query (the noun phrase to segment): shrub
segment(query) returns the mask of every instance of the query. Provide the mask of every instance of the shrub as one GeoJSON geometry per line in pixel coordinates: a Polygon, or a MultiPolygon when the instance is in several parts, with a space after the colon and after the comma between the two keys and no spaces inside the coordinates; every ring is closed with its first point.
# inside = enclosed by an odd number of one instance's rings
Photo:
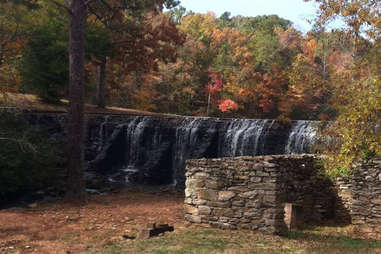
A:
{"type": "Polygon", "coordinates": [[[39,98],[45,102],[52,103],[57,103],[66,93],[67,85],[69,81],[69,73],[68,68],[69,64],[67,36],[63,25],[57,22],[50,22],[36,27],[24,50],[20,72],[22,77],[22,88],[28,92],[34,92],[38,94],[39,98]]]}
{"type": "Polygon", "coordinates": [[[49,184],[53,184],[64,165],[64,160],[59,148],[63,144],[58,144],[55,140],[48,138],[48,134],[43,131],[29,126],[20,114],[8,112],[0,112],[1,125],[0,126],[0,199],[5,201],[10,200],[26,192],[40,188],[49,184]]]}

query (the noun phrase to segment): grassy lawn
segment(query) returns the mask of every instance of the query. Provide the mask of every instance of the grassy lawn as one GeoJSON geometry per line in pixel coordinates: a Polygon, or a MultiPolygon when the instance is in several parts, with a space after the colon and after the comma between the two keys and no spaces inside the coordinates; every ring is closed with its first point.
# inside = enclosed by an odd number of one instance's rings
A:
{"type": "Polygon", "coordinates": [[[96,254],[94,253],[115,254],[129,253],[138,254],[167,254],[171,253],[176,254],[215,254],[219,253],[228,254],[238,254],[287,253],[312,253],[317,254],[340,253],[344,254],[351,253],[381,253],[381,242],[355,239],[348,237],[337,235],[328,234],[320,229],[304,231],[292,232],[283,237],[262,235],[263,234],[247,231],[233,231],[213,229],[197,228],[186,228],[172,233],[168,233],[164,236],[142,241],[121,241],[117,243],[112,243],[102,248],[93,249],[82,253],[85,254],[96,254]]]}

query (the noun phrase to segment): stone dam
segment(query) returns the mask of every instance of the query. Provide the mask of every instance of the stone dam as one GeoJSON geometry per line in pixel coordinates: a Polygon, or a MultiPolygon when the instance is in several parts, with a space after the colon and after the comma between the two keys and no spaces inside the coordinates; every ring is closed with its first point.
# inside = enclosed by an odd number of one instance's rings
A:
{"type": "MultiPolygon", "coordinates": [[[[87,115],[86,140],[86,150],[85,155],[87,175],[95,174],[104,176],[109,182],[128,182],[144,184],[165,185],[173,185],[183,189],[185,182],[185,163],[187,159],[232,157],[278,154],[294,154],[309,153],[311,147],[316,141],[316,121],[294,121],[290,124],[283,124],[275,120],[259,119],[229,119],[190,117],[165,117],[122,115],[87,115]]],[[[62,113],[27,113],[25,116],[32,125],[45,127],[53,137],[62,138],[66,135],[67,115],[62,113]]]]}

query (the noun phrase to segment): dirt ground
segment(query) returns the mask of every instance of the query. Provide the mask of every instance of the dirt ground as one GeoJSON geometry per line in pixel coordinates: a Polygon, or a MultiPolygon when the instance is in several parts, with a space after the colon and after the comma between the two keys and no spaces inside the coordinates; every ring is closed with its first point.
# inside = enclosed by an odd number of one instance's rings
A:
{"type": "Polygon", "coordinates": [[[124,235],[133,236],[149,222],[168,223],[176,228],[183,227],[183,198],[182,194],[171,192],[150,193],[144,192],[132,192],[124,191],[120,193],[113,194],[90,196],[87,204],[81,207],[77,207],[59,202],[47,204],[33,204],[26,208],[13,208],[0,210],[0,254],[17,253],[35,253],[44,254],[79,253],[91,247],[103,246],[122,239],[124,235]]]}
{"type": "Polygon", "coordinates": [[[112,253],[174,253],[175,248],[180,253],[204,254],[215,253],[282,253],[353,254],[381,253],[381,242],[356,239],[350,227],[344,228],[335,226],[329,227],[307,227],[302,231],[292,232],[284,237],[263,235],[256,232],[211,230],[207,229],[189,227],[183,220],[183,194],[167,188],[138,188],[126,189],[114,194],[94,195],[88,197],[88,203],[80,207],[67,204],[59,201],[52,203],[34,203],[25,208],[16,207],[0,210],[0,254],[17,254],[30,253],[47,254],[112,253]],[[175,229],[175,233],[169,233],[164,236],[144,241],[128,239],[134,236],[150,222],[173,225],[175,229]]]}

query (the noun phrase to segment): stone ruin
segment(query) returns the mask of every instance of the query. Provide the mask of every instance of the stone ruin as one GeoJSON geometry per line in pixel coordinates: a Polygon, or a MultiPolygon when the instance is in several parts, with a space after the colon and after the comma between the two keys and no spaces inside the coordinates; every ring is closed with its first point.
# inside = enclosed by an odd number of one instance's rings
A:
{"type": "Polygon", "coordinates": [[[354,224],[359,232],[371,238],[381,239],[381,160],[358,165],[359,169],[352,179],[338,179],[335,183],[321,173],[322,168],[317,157],[313,155],[274,155],[270,156],[244,157],[188,160],[186,166],[186,178],[185,201],[184,207],[186,220],[192,223],[203,224],[224,229],[240,229],[257,230],[264,233],[279,234],[304,224],[320,225],[330,221],[335,221],[342,224],[354,224]]]}

